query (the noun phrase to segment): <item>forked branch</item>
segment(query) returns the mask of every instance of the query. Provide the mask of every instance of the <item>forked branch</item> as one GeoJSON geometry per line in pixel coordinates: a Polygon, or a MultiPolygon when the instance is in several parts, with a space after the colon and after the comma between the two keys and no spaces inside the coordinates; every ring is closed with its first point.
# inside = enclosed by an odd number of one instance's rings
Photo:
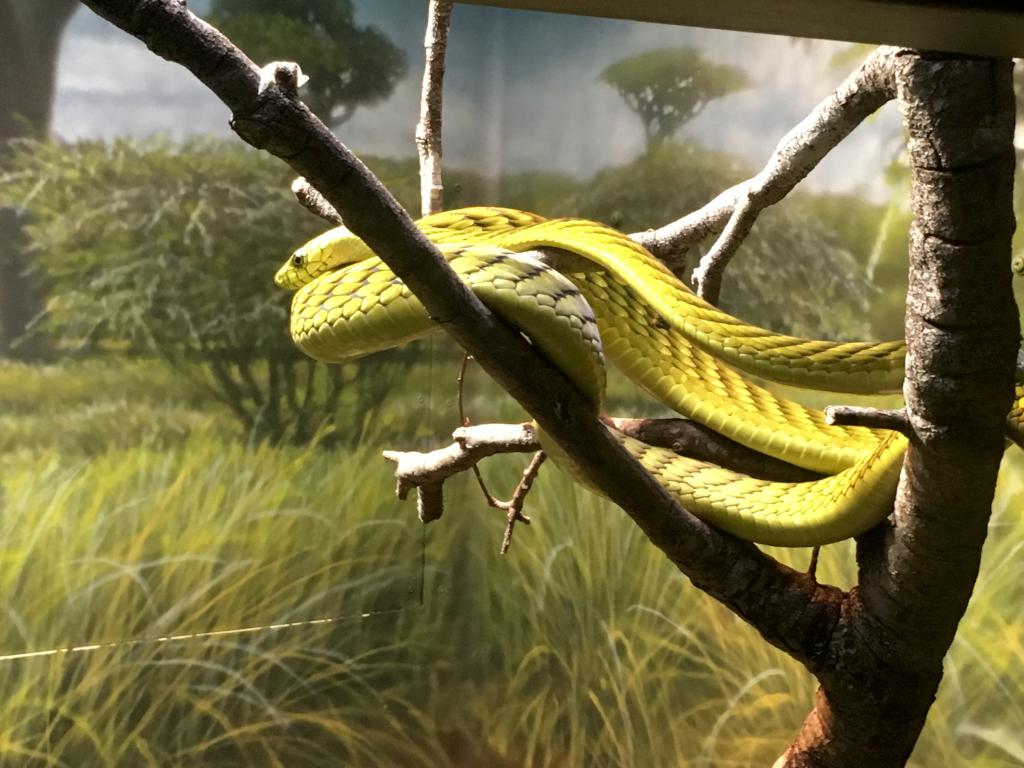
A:
{"type": "Polygon", "coordinates": [[[425,453],[418,452],[384,451],[382,456],[396,464],[397,495],[401,499],[406,498],[410,490],[415,488],[417,492],[418,514],[421,521],[427,523],[440,518],[443,513],[443,483],[455,475],[470,469],[474,470],[488,505],[506,513],[506,526],[501,549],[504,555],[510,545],[515,522],[529,523],[530,519],[523,512],[523,504],[545,458],[532,423],[517,424],[486,424],[460,427],[453,432],[454,443],[446,447],[425,453]],[[477,468],[482,459],[499,454],[533,452],[534,456],[508,501],[498,499],[485,486],[477,468]]]}
{"type": "Polygon", "coordinates": [[[693,279],[701,296],[713,303],[717,303],[725,268],[751,230],[761,211],[783,199],[834,148],[871,114],[895,97],[894,58],[899,49],[882,47],[875,50],[860,67],[780,141],[764,168],[754,177],[723,192],[702,208],[660,228],[632,234],[632,238],[672,266],[678,265],[688,249],[717,233],[722,234],[694,271],[693,279]]]}
{"type": "Polygon", "coordinates": [[[428,452],[406,451],[383,451],[383,457],[396,464],[397,492],[400,498],[405,498],[410,489],[424,485],[440,484],[452,476],[470,469],[483,459],[495,455],[507,453],[530,453],[541,449],[533,426],[528,423],[518,424],[483,424],[458,428],[453,433],[453,443],[448,446],[428,452]]]}

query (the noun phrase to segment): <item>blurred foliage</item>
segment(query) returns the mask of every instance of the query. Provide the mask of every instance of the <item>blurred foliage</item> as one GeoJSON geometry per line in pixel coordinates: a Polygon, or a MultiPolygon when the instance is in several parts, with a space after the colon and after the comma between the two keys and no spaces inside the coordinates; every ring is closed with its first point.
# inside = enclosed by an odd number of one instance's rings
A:
{"type": "MultiPolygon", "coordinates": [[[[878,47],[870,44],[853,43],[832,54],[828,62],[830,68],[844,73],[851,72],[863,63],[863,61],[878,47]]],[[[807,42],[812,45],[812,40],[807,42]]]]}
{"type": "Polygon", "coordinates": [[[3,186],[5,200],[28,210],[33,265],[50,291],[46,311],[38,330],[56,338],[62,350],[120,350],[132,353],[155,352],[204,385],[235,414],[250,436],[259,439],[306,441],[347,397],[372,410],[373,398],[357,382],[368,369],[392,378],[400,375],[415,355],[414,351],[344,367],[315,365],[300,354],[287,333],[290,296],[272,286],[272,275],[290,251],[326,226],[290,197],[288,169],[277,161],[224,141],[194,140],[181,144],[119,142],[84,142],[73,145],[29,142],[19,144],[3,186]]]}
{"type": "Polygon", "coordinates": [[[351,0],[213,0],[209,19],[261,66],[275,60],[297,61],[310,80],[302,89],[302,98],[309,107],[323,119],[336,125],[345,122],[360,105],[371,105],[386,99],[406,73],[405,54],[376,27],[356,25],[351,0]]]}
{"type": "Polygon", "coordinates": [[[600,79],[615,89],[642,123],[648,147],[659,144],[673,137],[681,127],[694,118],[712,101],[748,87],[749,81],[742,69],[728,65],[715,64],[703,58],[696,49],[685,47],[649,51],[619,61],[606,68],[600,75],[600,79]]]}
{"type": "Polygon", "coordinates": [[[17,148],[13,172],[6,180],[6,193],[30,213],[32,249],[52,292],[46,323],[68,343],[116,341],[138,349],[149,341],[161,347],[194,346],[205,353],[238,356],[257,348],[274,358],[293,352],[286,332],[288,296],[267,288],[268,279],[293,247],[319,230],[318,221],[288,199],[289,176],[285,167],[225,142],[194,140],[178,146],[167,143],[138,144],[127,139],[111,142],[83,142],[76,144],[26,143],[17,148]]]}

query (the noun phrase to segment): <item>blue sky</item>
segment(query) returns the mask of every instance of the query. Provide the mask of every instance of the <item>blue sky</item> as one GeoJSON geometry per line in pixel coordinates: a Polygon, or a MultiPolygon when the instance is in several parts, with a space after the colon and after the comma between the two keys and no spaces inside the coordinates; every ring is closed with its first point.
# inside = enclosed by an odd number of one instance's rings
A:
{"type": "MultiPolygon", "coordinates": [[[[532,169],[557,170],[585,178],[601,167],[625,163],[643,150],[641,126],[612,89],[598,82],[598,73],[615,60],[657,47],[696,46],[708,60],[741,66],[755,84],[750,90],[718,101],[684,129],[684,134],[714,148],[739,154],[755,166],[764,163],[779,139],[847,74],[829,63],[834,54],[846,47],[841,43],[795,41],[791,38],[459,5],[453,17],[445,103],[445,162],[491,173],[532,169]]],[[[132,39],[83,10],[75,15],[65,36],[59,68],[54,129],[63,138],[133,135],[210,133],[228,135],[227,112],[187,71],[154,56],[132,39]]],[[[422,0],[355,0],[359,21],[376,25],[408,53],[409,74],[385,103],[359,111],[341,130],[341,136],[356,152],[412,156],[422,62],[422,40],[426,3],[422,0]]],[[[811,188],[862,192],[880,200],[886,194],[880,175],[899,135],[899,117],[891,105],[857,131],[807,179],[811,188]]],[[[196,0],[190,4],[201,15],[206,3],[196,0]]]]}

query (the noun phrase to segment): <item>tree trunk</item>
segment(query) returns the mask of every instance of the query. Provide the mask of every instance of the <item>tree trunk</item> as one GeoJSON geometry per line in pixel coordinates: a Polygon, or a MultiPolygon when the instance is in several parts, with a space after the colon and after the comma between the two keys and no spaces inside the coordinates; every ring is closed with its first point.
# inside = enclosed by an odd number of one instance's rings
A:
{"type": "MultiPolygon", "coordinates": [[[[6,163],[11,139],[30,135],[45,136],[50,121],[57,59],[61,34],[72,13],[79,5],[75,0],[0,0],[0,172],[6,163]]],[[[21,222],[17,210],[0,207],[0,355],[11,354],[21,357],[37,356],[41,351],[36,344],[12,346],[39,310],[40,298],[37,287],[27,273],[21,222]]]]}
{"type": "Polygon", "coordinates": [[[942,675],[942,662],[971,595],[978,570],[1003,448],[1003,424],[1011,402],[1019,328],[1009,269],[1014,218],[1012,209],[1014,106],[1010,61],[907,52],[896,58],[896,84],[913,173],[913,219],[906,321],[908,350],[905,395],[915,438],[910,442],[893,517],[858,542],[859,587],[848,595],[832,638],[830,658],[817,673],[821,683],[816,706],[779,765],[789,768],[903,767],[915,746],[942,675]]]}

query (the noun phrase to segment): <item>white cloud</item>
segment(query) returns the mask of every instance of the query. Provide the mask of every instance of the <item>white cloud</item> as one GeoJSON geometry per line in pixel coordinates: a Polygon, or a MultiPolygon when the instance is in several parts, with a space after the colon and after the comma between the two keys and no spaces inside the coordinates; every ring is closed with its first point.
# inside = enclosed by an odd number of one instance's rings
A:
{"type": "Polygon", "coordinates": [[[177,137],[198,133],[227,134],[229,113],[226,108],[185,69],[155,56],[140,43],[126,36],[101,37],[69,34],[64,39],[58,71],[53,127],[56,134],[66,139],[161,134],[177,137]]]}

